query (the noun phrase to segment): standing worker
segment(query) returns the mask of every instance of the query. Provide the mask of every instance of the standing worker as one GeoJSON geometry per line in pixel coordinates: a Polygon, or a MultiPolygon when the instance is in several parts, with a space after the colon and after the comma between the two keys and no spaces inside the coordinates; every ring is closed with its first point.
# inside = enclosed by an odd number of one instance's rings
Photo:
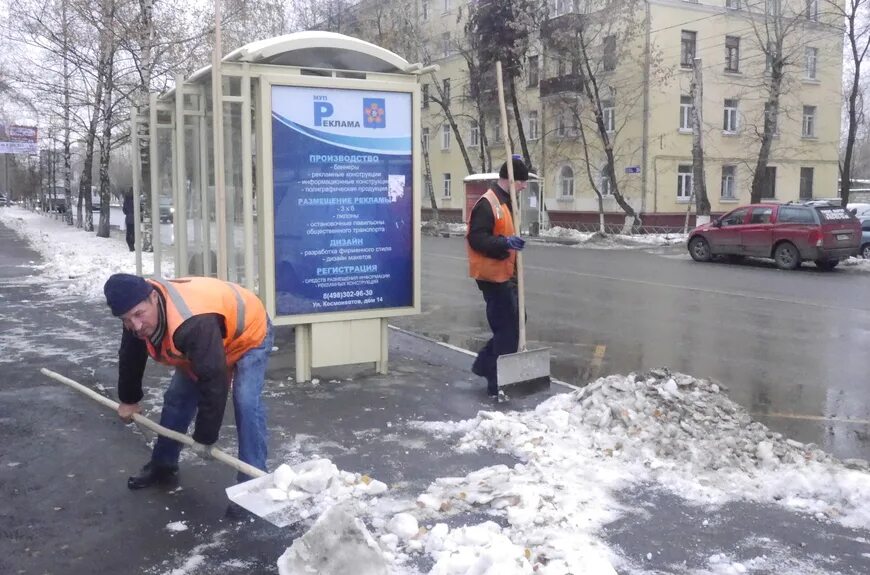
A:
{"type": "MultiPolygon", "coordinates": [[[[134,414],[140,412],[139,401],[143,398],[142,379],[148,355],[157,362],[177,368],[165,393],[160,425],[184,434],[196,416],[193,438],[197,443],[192,449],[201,455],[208,455],[208,447],[217,441],[231,386],[239,448],[238,459],[266,471],[267,440],[265,407],[261,396],[273,335],[271,322],[263,305],[254,293],[235,284],[208,277],[193,277],[170,280],[147,280],[131,274],[114,274],[105,282],[104,293],[112,314],[122,320],[123,330],[119,354],[118,415],[128,423],[134,414]]],[[[182,443],[160,436],[157,440],[150,460],[138,474],[128,479],[128,488],[134,490],[172,481],[176,476],[182,443]]],[[[239,472],[238,481],[251,479],[239,472]]]]}
{"type": "Polygon", "coordinates": [[[133,195],[132,188],[125,195],[122,209],[125,216],[126,242],[131,252],[135,250],[134,212],[133,195]]]}
{"type": "MultiPolygon", "coordinates": [[[[506,162],[500,167],[498,183],[481,196],[473,208],[468,220],[467,247],[470,277],[476,280],[486,302],[486,316],[493,336],[479,352],[471,370],[474,374],[486,378],[489,396],[499,397],[497,377],[497,356],[517,352],[519,335],[518,316],[518,289],[516,271],[516,253],[524,248],[525,241],[515,234],[509,190],[508,167],[506,162]]],[[[512,162],[517,195],[526,188],[529,175],[528,169],[520,159],[513,157],[512,162]]]]}

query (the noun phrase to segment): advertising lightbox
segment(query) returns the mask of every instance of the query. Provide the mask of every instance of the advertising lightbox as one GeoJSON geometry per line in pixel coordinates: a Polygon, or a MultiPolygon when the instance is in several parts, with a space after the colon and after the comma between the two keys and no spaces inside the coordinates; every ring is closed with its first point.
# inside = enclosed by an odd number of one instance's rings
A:
{"type": "Polygon", "coordinates": [[[413,113],[411,93],[273,85],[271,89],[275,279],[276,317],[408,307],[414,306],[413,162],[412,157],[413,113]]]}

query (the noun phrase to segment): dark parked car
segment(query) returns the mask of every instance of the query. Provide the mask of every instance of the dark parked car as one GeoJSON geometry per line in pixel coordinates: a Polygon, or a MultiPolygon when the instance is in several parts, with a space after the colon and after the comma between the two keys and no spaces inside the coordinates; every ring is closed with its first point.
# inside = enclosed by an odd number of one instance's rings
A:
{"type": "Polygon", "coordinates": [[[162,223],[173,223],[175,209],[172,203],[172,198],[161,197],[159,200],[159,221],[162,223]]]}
{"type": "Polygon", "coordinates": [[[870,259],[870,217],[861,218],[862,234],[860,253],[864,259],[870,259]]]}
{"type": "Polygon", "coordinates": [[[5,194],[0,193],[0,206],[5,206],[9,203],[5,194]]]}
{"type": "Polygon", "coordinates": [[[858,254],[861,246],[861,224],[851,213],[842,207],[826,205],[778,204],[756,204],[738,208],[711,222],[694,229],[689,236],[688,250],[695,261],[710,261],[715,255],[771,257],[781,269],[795,269],[804,261],[813,261],[820,269],[831,270],[843,259],[858,254]]]}

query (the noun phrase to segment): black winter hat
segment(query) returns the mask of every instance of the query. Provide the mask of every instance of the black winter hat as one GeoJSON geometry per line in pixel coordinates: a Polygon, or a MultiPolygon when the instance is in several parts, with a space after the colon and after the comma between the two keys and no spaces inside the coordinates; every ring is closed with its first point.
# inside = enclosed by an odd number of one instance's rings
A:
{"type": "MultiPolygon", "coordinates": [[[[512,160],[514,176],[514,181],[528,181],[529,177],[529,172],[527,167],[518,156],[514,156],[512,160]]],[[[508,169],[507,162],[504,162],[499,171],[499,178],[504,179],[508,179],[508,169]]]]}
{"type": "Polygon", "coordinates": [[[122,273],[112,274],[104,286],[104,293],[108,304],[114,316],[121,316],[147,298],[153,290],[153,286],[140,276],[122,273]]]}

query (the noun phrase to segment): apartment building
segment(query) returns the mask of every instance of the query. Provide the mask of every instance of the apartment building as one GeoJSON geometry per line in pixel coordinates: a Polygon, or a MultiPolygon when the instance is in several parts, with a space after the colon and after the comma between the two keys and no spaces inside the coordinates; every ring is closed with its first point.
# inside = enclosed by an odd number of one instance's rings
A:
{"type": "MultiPolygon", "coordinates": [[[[764,181],[764,199],[784,201],[836,196],[842,96],[842,39],[819,0],[653,0],[603,4],[578,0],[552,0],[525,56],[522,74],[515,79],[517,99],[533,168],[540,178],[533,204],[544,206],[540,218],[546,224],[597,222],[600,191],[608,221],[622,224],[625,214],[615,199],[613,185],[648,225],[680,225],[693,206],[691,102],[690,89],[697,58],[703,78],[702,118],[706,190],[715,215],[748,201],[766,116],[776,125],[764,181]],[[594,103],[586,96],[593,76],[609,146],[613,151],[615,179],[608,176],[605,147],[597,129],[594,103]],[[777,53],[784,63],[778,114],[765,112],[777,53]],[[578,35],[586,37],[586,59],[578,62],[574,51],[578,35]]],[[[493,170],[504,158],[504,146],[492,93],[484,106],[472,97],[465,26],[470,3],[460,0],[416,0],[417,53],[407,56],[439,64],[439,72],[422,79],[422,123],[435,201],[443,217],[460,221],[465,211],[463,180],[471,172],[493,170]]],[[[384,19],[383,0],[363,0],[355,9],[360,16],[377,3],[384,19]]],[[[371,26],[358,25],[365,19],[358,17],[356,29],[347,30],[371,41],[371,26]]],[[[516,152],[521,151],[511,108],[511,134],[516,152]]],[[[385,46],[404,55],[399,44],[385,46]]]]}

